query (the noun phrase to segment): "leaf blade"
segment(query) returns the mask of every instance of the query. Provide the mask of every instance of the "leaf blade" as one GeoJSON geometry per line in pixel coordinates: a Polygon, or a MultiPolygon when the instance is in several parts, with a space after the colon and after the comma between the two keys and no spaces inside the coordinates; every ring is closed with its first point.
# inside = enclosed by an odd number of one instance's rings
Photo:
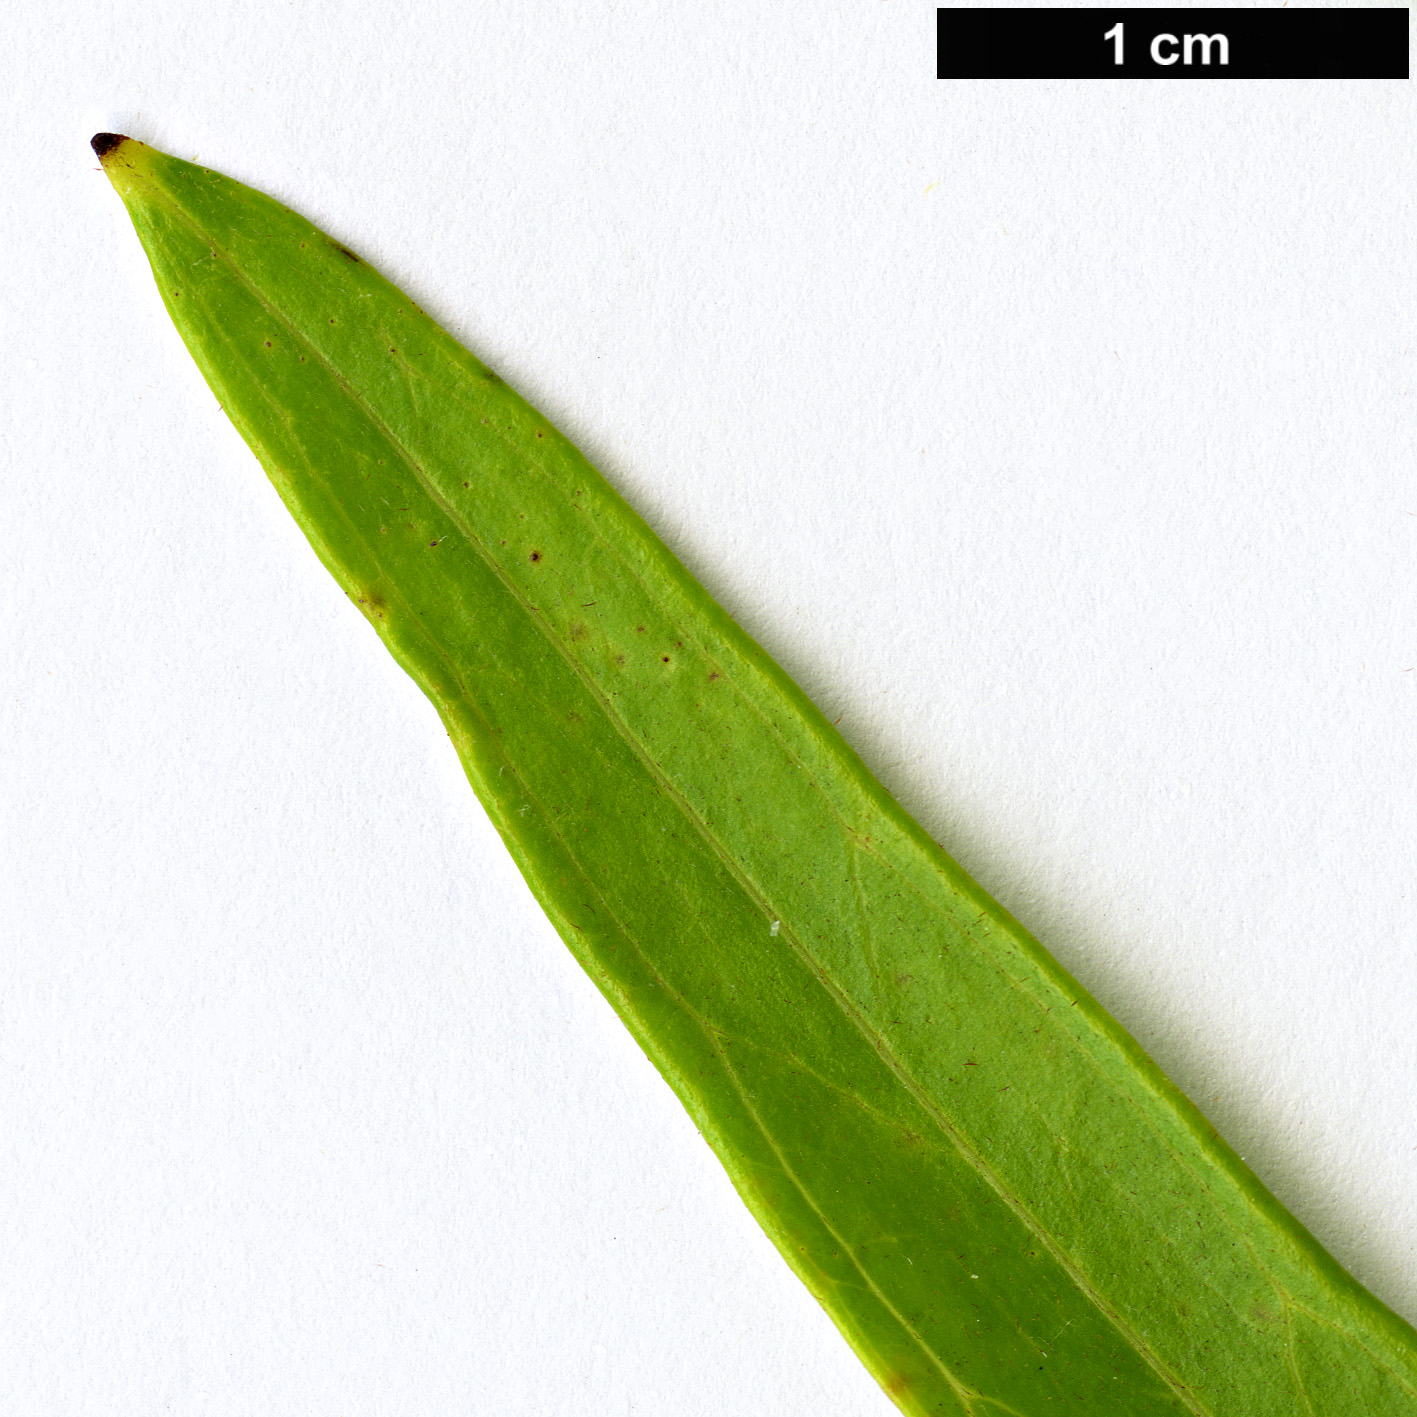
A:
{"type": "Polygon", "coordinates": [[[1147,1412],[1417,1412],[1413,1332],[1341,1272],[1115,1023],[901,811],[801,692],[721,610],[567,441],[361,260],[267,197],[129,141],[102,155],[146,246],[165,300],[199,364],[327,566],[438,708],[482,801],[553,922],[694,1116],[755,1215],[904,1411],[1055,1411],[1060,1405],[1147,1412]]]}

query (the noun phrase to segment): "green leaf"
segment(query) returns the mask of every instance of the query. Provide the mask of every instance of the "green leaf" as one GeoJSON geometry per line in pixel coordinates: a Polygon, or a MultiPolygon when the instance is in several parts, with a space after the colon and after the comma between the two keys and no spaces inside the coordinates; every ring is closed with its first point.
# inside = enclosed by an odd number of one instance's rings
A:
{"type": "Polygon", "coordinates": [[[587,461],[542,417],[356,255],[265,195],[130,140],[101,134],[94,145],[133,219],[168,309],[205,376],[329,571],[438,709],[478,795],[557,930],[691,1113],[756,1218],[902,1410],[922,1414],[1182,1413],[1285,1417],[1417,1413],[1417,1334],[1350,1278],[1284,1209],[1115,1021],[910,819],[797,687],[724,613],[587,461]]]}

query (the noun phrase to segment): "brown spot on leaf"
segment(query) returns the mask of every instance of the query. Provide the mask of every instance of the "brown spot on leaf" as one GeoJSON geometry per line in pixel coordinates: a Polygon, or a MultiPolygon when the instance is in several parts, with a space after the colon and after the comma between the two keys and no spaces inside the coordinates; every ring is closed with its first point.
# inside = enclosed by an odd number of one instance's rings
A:
{"type": "Polygon", "coordinates": [[[533,550],[529,556],[529,560],[534,563],[540,561],[541,557],[541,553],[537,550],[533,550]]]}
{"type": "Polygon", "coordinates": [[[387,604],[380,592],[370,588],[357,597],[357,602],[367,617],[372,620],[382,620],[386,618],[387,604]]]}

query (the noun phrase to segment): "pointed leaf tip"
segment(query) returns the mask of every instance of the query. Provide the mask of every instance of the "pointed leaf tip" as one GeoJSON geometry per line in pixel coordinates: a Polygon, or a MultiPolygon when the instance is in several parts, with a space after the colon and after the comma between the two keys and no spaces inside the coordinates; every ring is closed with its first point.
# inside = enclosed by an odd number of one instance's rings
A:
{"type": "Polygon", "coordinates": [[[92,136],[91,145],[96,155],[101,160],[109,153],[129,140],[127,136],[108,132],[102,132],[92,136]]]}

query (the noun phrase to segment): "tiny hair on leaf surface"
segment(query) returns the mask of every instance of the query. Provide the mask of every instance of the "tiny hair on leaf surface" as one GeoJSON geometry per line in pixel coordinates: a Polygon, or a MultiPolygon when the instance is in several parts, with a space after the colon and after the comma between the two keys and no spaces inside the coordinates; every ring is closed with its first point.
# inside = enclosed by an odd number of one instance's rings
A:
{"type": "Polygon", "coordinates": [[[929,838],[776,663],[720,608],[612,487],[554,427],[355,253],[260,191],[117,134],[92,143],[133,221],[168,311],[207,381],[329,572],[437,709],[477,795],[556,930],[688,1110],[756,1219],[899,1408],[910,1414],[1176,1413],[1228,1417],[1417,1417],[1417,1333],[1349,1276],[1292,1217],[1124,1030],[929,838]]]}

